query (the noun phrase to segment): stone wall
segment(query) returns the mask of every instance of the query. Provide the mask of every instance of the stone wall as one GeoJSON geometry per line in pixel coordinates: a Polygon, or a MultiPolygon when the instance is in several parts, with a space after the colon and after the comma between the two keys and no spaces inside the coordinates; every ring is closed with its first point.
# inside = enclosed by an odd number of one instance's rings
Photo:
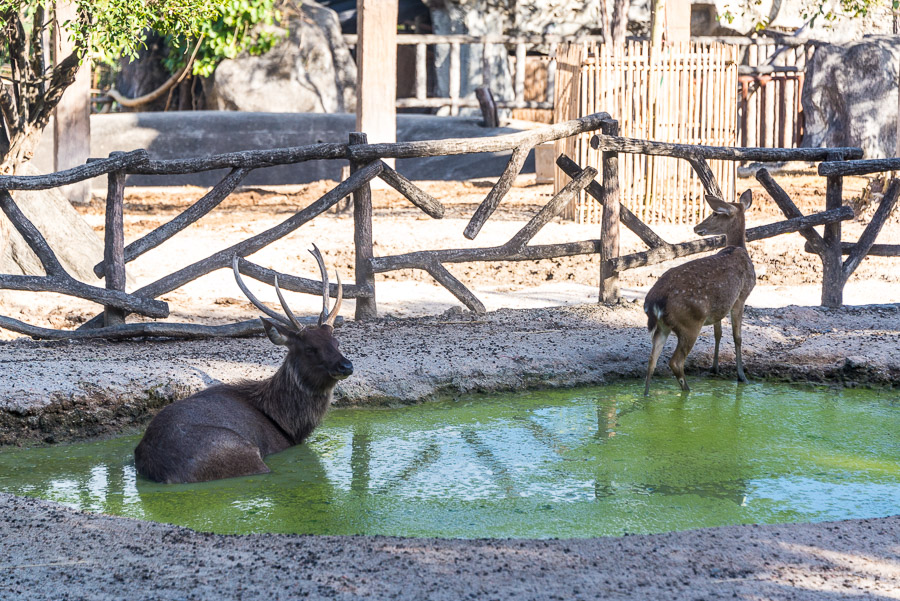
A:
{"type": "Polygon", "coordinates": [[[803,145],[809,147],[832,146],[859,146],[864,150],[865,158],[896,157],[896,144],[898,105],[898,64],[900,60],[900,36],[865,36],[862,40],[839,45],[831,44],[818,47],[807,68],[807,75],[802,97],[805,122],[803,145]]]}

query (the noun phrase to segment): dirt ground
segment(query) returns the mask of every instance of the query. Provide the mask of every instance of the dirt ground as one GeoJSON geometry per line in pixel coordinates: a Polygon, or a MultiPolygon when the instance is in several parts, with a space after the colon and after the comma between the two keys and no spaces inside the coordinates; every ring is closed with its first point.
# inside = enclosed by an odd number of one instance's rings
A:
{"type": "MultiPolygon", "coordinates": [[[[896,599],[900,588],[900,518],[803,525],[732,527],[648,536],[567,541],[468,541],[366,537],[214,536],[163,525],[72,512],[54,504],[0,495],[0,549],[0,595],[3,599],[424,598],[837,599],[896,599]]],[[[461,392],[598,383],[643,374],[649,343],[638,298],[671,263],[625,272],[621,281],[626,302],[616,306],[597,306],[598,259],[577,257],[535,262],[449,265],[449,269],[487,305],[488,315],[471,314],[424,273],[407,270],[378,276],[379,321],[348,322],[338,334],[357,371],[337,389],[338,404],[419,402],[461,392]]],[[[51,343],[30,341],[5,332],[0,347],[0,444],[48,443],[113,433],[143,423],[165,404],[215,381],[266,377],[280,363],[283,354],[265,340],[51,343]]],[[[900,259],[867,257],[845,289],[846,307],[834,311],[818,308],[822,270],[817,257],[803,253],[803,238],[795,234],[750,244],[759,279],[744,324],[744,356],[750,376],[849,385],[877,385],[894,394],[900,379],[900,259]]],[[[488,181],[419,183],[448,207],[445,220],[433,221],[390,191],[376,189],[374,227],[377,256],[421,249],[490,246],[506,242],[551,197],[552,188],[522,177],[475,242],[463,239],[461,230],[492,184],[488,181]]],[[[129,264],[130,290],[282,221],[327,191],[329,181],[287,189],[245,189],[172,241],[129,264]]],[[[352,217],[336,211],[305,226],[290,237],[254,255],[255,262],[289,273],[317,277],[315,263],[306,250],[315,241],[329,266],[353,280],[352,217]]],[[[258,315],[237,289],[230,274],[222,270],[167,295],[173,320],[223,323],[258,315]]],[[[203,194],[201,189],[130,190],[126,208],[126,243],[170,219],[203,194]]],[[[68,299],[9,293],[0,300],[0,313],[43,326],[74,327],[93,315],[97,307],[68,299]]],[[[813,176],[775,176],[806,214],[824,208],[823,179],[813,176]]],[[[535,244],[599,238],[599,226],[555,222],[538,234],[535,244]]],[[[712,334],[704,331],[688,363],[689,378],[703,377],[711,358],[712,334]]],[[[781,219],[755,180],[741,180],[757,192],[749,226],[781,219]]],[[[322,300],[290,293],[287,298],[298,313],[316,313],[322,300]]],[[[695,238],[687,225],[653,227],[670,242],[695,238]]],[[[900,210],[877,242],[900,244],[900,210]]],[[[102,203],[96,202],[82,212],[98,232],[103,232],[102,203]]],[[[866,224],[862,220],[844,223],[844,240],[856,240],[866,224]]],[[[733,377],[733,356],[728,338],[723,343],[724,377],[733,377]]],[[[259,297],[277,307],[274,290],[251,281],[259,297]]],[[[623,252],[644,249],[638,238],[624,231],[623,252]]],[[[860,178],[845,182],[845,199],[855,196],[866,182],[860,178]]],[[[671,377],[662,360],[656,378],[671,377]]],[[[342,314],[353,316],[352,300],[342,314]]]]}

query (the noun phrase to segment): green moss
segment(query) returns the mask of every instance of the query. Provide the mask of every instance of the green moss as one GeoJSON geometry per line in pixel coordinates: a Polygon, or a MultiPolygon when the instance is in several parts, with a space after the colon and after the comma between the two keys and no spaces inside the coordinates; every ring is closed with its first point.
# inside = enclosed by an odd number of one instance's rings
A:
{"type": "Polygon", "coordinates": [[[272,474],[192,485],[157,485],[135,476],[131,452],[139,437],[34,449],[6,449],[0,452],[0,490],[55,500],[81,509],[167,522],[219,533],[271,532],[466,537],[579,537],[656,532],[740,523],[774,523],[884,516],[897,513],[900,496],[900,391],[839,389],[766,383],[739,385],[719,380],[693,380],[694,392],[685,396],[660,377],[647,400],[640,396],[642,384],[633,381],[591,388],[498,394],[391,409],[335,409],[307,444],[267,458],[272,474]]]}

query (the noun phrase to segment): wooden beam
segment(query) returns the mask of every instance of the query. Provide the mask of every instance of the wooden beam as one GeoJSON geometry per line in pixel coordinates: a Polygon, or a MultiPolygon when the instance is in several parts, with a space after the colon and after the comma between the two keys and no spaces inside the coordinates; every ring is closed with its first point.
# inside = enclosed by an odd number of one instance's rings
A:
{"type": "Polygon", "coordinates": [[[357,24],[358,40],[356,50],[357,74],[357,111],[356,131],[365,133],[370,140],[381,143],[388,143],[396,141],[396,96],[397,60],[396,49],[398,10],[398,0],[357,0],[357,24]]]}
{"type": "MultiPolygon", "coordinates": [[[[374,288],[375,280],[370,260],[373,256],[373,210],[371,188],[368,181],[355,188],[352,196],[354,225],[355,273],[356,285],[374,288]]],[[[377,318],[377,306],[374,294],[370,297],[357,299],[355,314],[357,320],[377,318]]],[[[350,145],[363,144],[367,143],[367,134],[358,132],[349,134],[350,145]]],[[[355,161],[351,161],[350,166],[351,178],[366,168],[365,164],[355,161]]],[[[383,170],[384,161],[376,161],[368,165],[378,165],[380,174],[383,170]]]]}
{"type": "MultiPolygon", "coordinates": [[[[599,303],[610,303],[618,301],[619,297],[618,272],[611,268],[611,260],[619,257],[620,253],[619,227],[620,213],[618,166],[618,153],[614,151],[603,151],[601,156],[603,169],[602,180],[603,202],[603,209],[601,221],[601,259],[600,270],[599,303]]],[[[619,125],[617,120],[607,120],[601,128],[604,135],[616,136],[619,132],[619,125]]]]}
{"type": "MultiPolygon", "coordinates": [[[[620,257],[611,261],[613,268],[618,271],[622,271],[659,263],[672,259],[712,250],[725,246],[725,236],[714,236],[707,238],[655,248],[650,250],[620,257]]],[[[836,209],[748,229],[746,233],[748,241],[753,241],[787,233],[795,232],[803,228],[852,219],[854,215],[852,209],[846,205],[836,209]]]]}
{"type": "MultiPolygon", "coordinates": [[[[108,189],[106,201],[104,257],[104,276],[106,289],[124,291],[126,283],[126,275],[124,249],[124,225],[123,221],[124,203],[125,175],[121,170],[108,174],[108,189]]],[[[104,326],[108,327],[120,325],[125,323],[125,311],[111,306],[104,306],[104,326]]]]}
{"type": "Polygon", "coordinates": [[[668,156],[686,159],[697,157],[709,159],[772,162],[797,160],[814,161],[822,161],[835,152],[849,158],[862,157],[862,149],[853,147],[827,148],[793,148],[789,149],[767,148],[744,148],[667,143],[620,137],[615,137],[599,134],[592,137],[591,148],[638,154],[644,154],[660,156],[668,156]]]}

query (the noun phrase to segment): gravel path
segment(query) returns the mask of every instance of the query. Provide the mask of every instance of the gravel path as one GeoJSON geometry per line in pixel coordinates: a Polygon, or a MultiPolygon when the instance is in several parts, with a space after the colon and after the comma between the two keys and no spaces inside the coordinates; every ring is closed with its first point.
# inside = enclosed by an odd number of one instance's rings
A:
{"type": "Polygon", "coordinates": [[[244,600],[315,599],[423,599],[456,601],[462,599],[787,599],[816,601],[859,598],[896,599],[900,586],[900,517],[788,526],[741,526],[618,538],[559,540],[460,540],[266,535],[228,536],[205,534],[167,525],[76,512],[46,502],[0,494],[2,558],[0,562],[0,590],[1,598],[56,601],[63,599],[122,600],[240,599],[244,600]]]}

